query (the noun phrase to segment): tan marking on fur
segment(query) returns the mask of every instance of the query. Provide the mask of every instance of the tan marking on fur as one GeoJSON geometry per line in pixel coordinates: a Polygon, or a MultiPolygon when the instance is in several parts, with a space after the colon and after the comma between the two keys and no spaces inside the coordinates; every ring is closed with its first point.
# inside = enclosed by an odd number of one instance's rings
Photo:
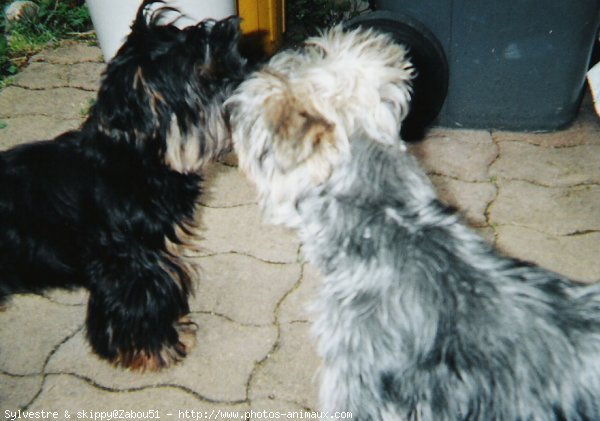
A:
{"type": "Polygon", "coordinates": [[[165,237],[165,248],[167,252],[164,257],[183,271],[187,279],[183,279],[169,267],[161,265],[162,269],[166,271],[178,285],[181,291],[187,291],[193,295],[194,289],[194,281],[198,279],[200,270],[196,259],[200,252],[200,235],[198,225],[193,221],[186,221],[174,228],[179,242],[174,242],[165,237]]]}
{"type": "Polygon", "coordinates": [[[133,89],[143,89],[150,101],[150,107],[154,116],[159,116],[158,109],[159,103],[164,102],[164,98],[160,92],[153,91],[148,85],[146,81],[141,67],[138,67],[134,76],[133,85],[133,89]]]}
{"type": "Polygon", "coordinates": [[[138,67],[138,68],[135,73],[133,81],[133,89],[137,89],[139,85],[143,85],[142,86],[144,90],[146,86],[144,79],[144,78],[141,67],[138,67]]]}
{"type": "Polygon", "coordinates": [[[130,353],[119,353],[111,362],[116,366],[120,366],[128,369],[132,371],[147,372],[145,371],[155,372],[172,366],[182,361],[195,345],[197,326],[187,315],[179,319],[174,326],[178,333],[179,341],[175,344],[171,346],[164,346],[160,351],[153,353],[148,352],[145,350],[137,350],[130,353]]]}
{"type": "Polygon", "coordinates": [[[174,170],[181,173],[185,173],[198,172],[205,163],[213,157],[211,156],[200,156],[200,146],[201,136],[200,129],[196,129],[191,132],[187,136],[183,136],[178,125],[177,118],[173,115],[166,141],[167,149],[165,155],[165,163],[174,170]]]}
{"type": "Polygon", "coordinates": [[[150,104],[152,111],[155,116],[159,115],[158,109],[159,103],[165,102],[164,96],[159,92],[155,91],[150,91],[151,104],[150,104]]]}
{"type": "Polygon", "coordinates": [[[284,92],[267,98],[264,105],[265,118],[273,133],[273,145],[279,169],[284,173],[302,167],[315,184],[322,182],[330,175],[332,166],[337,162],[345,149],[343,144],[344,140],[338,136],[335,125],[317,111],[311,111],[290,93],[284,92]]]}

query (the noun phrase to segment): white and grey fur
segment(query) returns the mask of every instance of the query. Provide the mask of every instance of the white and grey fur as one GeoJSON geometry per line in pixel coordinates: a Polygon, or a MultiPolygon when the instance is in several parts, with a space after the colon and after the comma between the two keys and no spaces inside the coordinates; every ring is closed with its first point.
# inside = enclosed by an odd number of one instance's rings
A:
{"type": "Polygon", "coordinates": [[[319,339],[319,353],[323,359],[321,398],[324,411],[351,411],[355,420],[451,421],[456,420],[505,421],[600,420],[600,285],[579,285],[556,273],[501,255],[461,222],[461,218],[438,200],[433,187],[397,135],[409,101],[412,72],[403,48],[383,35],[361,29],[346,33],[336,28],[312,40],[300,51],[283,52],[243,84],[229,101],[234,142],[242,168],[257,185],[261,204],[269,220],[298,230],[307,257],[323,274],[315,332],[319,339]],[[388,116],[381,121],[372,115],[388,116]]]}

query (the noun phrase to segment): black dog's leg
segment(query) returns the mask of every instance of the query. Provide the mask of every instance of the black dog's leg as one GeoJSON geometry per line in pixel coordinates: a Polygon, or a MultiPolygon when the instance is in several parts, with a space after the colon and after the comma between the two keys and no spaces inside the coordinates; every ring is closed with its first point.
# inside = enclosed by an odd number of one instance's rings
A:
{"type": "Polygon", "coordinates": [[[129,245],[125,250],[114,249],[97,254],[87,269],[90,282],[90,295],[87,318],[87,335],[95,352],[117,365],[137,370],[159,370],[183,359],[194,344],[196,325],[186,316],[189,312],[188,298],[190,286],[190,278],[185,263],[164,251],[149,250],[139,245],[129,245]]]}

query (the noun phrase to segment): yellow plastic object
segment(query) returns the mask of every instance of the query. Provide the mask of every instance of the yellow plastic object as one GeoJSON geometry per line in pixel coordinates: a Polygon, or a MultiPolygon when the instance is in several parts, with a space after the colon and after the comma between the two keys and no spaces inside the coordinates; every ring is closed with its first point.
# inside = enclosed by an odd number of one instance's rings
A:
{"type": "Polygon", "coordinates": [[[242,22],[241,26],[244,33],[265,33],[265,48],[268,53],[273,54],[281,46],[283,34],[285,30],[285,0],[238,0],[238,9],[242,22]]]}

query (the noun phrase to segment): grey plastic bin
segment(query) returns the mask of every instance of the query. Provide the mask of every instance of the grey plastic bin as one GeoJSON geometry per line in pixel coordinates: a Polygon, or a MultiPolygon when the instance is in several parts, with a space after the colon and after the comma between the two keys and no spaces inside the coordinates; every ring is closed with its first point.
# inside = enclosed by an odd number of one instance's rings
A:
{"type": "Polygon", "coordinates": [[[453,0],[374,0],[373,4],[377,10],[390,12],[390,18],[394,20],[394,11],[409,16],[425,26],[437,37],[447,57],[450,72],[448,95],[436,122],[444,126],[474,128],[492,128],[531,131],[547,131],[562,128],[569,124],[577,114],[585,84],[585,76],[596,39],[600,20],[600,0],[513,0],[509,1],[453,0]]]}

